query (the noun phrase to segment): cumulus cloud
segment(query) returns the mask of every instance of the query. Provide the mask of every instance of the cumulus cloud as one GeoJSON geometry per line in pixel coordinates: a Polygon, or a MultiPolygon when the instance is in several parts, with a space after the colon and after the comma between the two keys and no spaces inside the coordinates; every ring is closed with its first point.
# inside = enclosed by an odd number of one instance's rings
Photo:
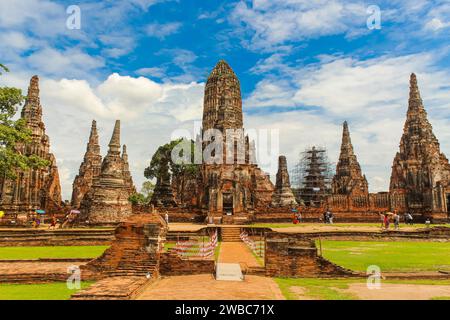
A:
{"type": "Polygon", "coordinates": [[[166,37],[170,35],[178,32],[182,25],[180,22],[170,22],[172,23],[167,23],[161,24],[157,23],[153,23],[146,26],[146,33],[148,36],[155,37],[160,39],[164,39],[166,37]]]}
{"type": "Polygon", "coordinates": [[[300,0],[276,1],[254,0],[252,1],[240,1],[235,7],[229,19],[233,25],[243,27],[251,36],[251,40],[247,43],[248,47],[256,50],[265,49],[267,50],[278,49],[283,43],[296,41],[308,38],[313,38],[326,35],[334,35],[348,32],[352,28],[358,26],[362,29],[366,27],[365,23],[367,16],[365,7],[363,3],[351,1],[306,1],[300,0]]]}

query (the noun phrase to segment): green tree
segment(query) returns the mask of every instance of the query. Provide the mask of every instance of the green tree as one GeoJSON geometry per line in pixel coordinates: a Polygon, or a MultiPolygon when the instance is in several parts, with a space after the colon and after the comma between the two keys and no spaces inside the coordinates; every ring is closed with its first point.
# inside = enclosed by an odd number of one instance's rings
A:
{"type": "MultiPolygon", "coordinates": [[[[31,168],[37,168],[44,167],[49,165],[50,162],[35,155],[28,156],[20,153],[18,146],[25,144],[31,140],[31,130],[26,127],[26,123],[23,119],[15,120],[12,119],[25,98],[20,89],[8,87],[0,87],[0,176],[12,179],[15,179],[17,175],[17,170],[27,170],[31,168]]],[[[4,65],[0,64],[0,71],[10,72],[4,65]]]]}
{"type": "Polygon", "coordinates": [[[141,193],[143,194],[145,198],[147,203],[149,202],[152,196],[154,191],[155,185],[152,181],[145,181],[142,185],[141,189],[141,193]]]}
{"type": "MultiPolygon", "coordinates": [[[[164,145],[160,146],[152,157],[150,164],[144,171],[144,176],[148,179],[153,179],[155,178],[159,181],[167,181],[172,174],[178,176],[183,174],[187,174],[192,175],[198,173],[198,165],[193,163],[194,157],[195,143],[191,140],[187,140],[190,145],[191,150],[190,157],[190,163],[174,163],[171,156],[174,148],[181,143],[187,141],[182,139],[178,139],[170,142],[164,145]]],[[[184,157],[181,150],[179,156],[184,157]]]]}

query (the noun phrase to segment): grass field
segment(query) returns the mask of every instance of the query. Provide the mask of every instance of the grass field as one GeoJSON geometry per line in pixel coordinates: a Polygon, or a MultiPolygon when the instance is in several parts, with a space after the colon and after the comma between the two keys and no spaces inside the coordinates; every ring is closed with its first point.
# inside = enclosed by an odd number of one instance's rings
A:
{"type": "MultiPolygon", "coordinates": [[[[275,278],[276,283],[278,284],[285,298],[289,300],[295,300],[299,299],[298,294],[300,288],[303,298],[319,300],[356,300],[359,298],[351,293],[344,291],[349,288],[349,284],[365,283],[365,279],[324,279],[302,278],[275,278]]],[[[439,285],[441,286],[450,285],[450,280],[384,280],[383,283],[388,284],[405,284],[428,285],[439,285]]],[[[430,299],[435,300],[448,300],[450,297],[444,296],[437,296],[430,299]]]]}
{"type": "MultiPolygon", "coordinates": [[[[0,284],[0,300],[65,300],[69,299],[71,295],[79,290],[74,290],[68,289],[65,282],[55,282],[57,283],[37,284],[0,284]]],[[[94,282],[81,282],[81,290],[91,285],[94,282]]]]}
{"type": "Polygon", "coordinates": [[[94,258],[100,256],[109,246],[40,246],[38,247],[0,247],[0,260],[24,260],[28,259],[51,258],[94,258]]]}
{"type": "Polygon", "coordinates": [[[331,261],[341,266],[358,271],[366,271],[368,266],[372,265],[376,265],[380,267],[382,272],[403,271],[425,271],[450,270],[450,242],[424,242],[414,241],[410,242],[402,241],[385,242],[369,241],[344,241],[322,240],[322,255],[331,261]]]}
{"type": "MultiPolygon", "coordinates": [[[[295,224],[288,222],[290,223],[257,223],[250,225],[251,227],[262,228],[277,228],[300,227],[329,227],[348,228],[363,227],[367,228],[367,227],[376,229],[380,229],[380,223],[335,223],[331,225],[322,223],[303,223],[295,224]]],[[[424,224],[415,224],[411,226],[409,225],[402,224],[400,224],[400,229],[405,227],[418,229],[427,227],[424,224]]],[[[433,226],[442,226],[450,228],[450,224],[434,224],[433,226]]]]}

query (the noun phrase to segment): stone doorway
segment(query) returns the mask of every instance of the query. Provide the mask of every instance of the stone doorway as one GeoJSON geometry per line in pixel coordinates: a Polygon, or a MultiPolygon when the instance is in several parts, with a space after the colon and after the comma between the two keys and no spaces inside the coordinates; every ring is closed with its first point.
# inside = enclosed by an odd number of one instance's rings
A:
{"type": "Polygon", "coordinates": [[[229,214],[229,213],[233,214],[233,210],[234,206],[233,205],[233,194],[230,192],[226,192],[228,193],[223,193],[223,210],[224,214],[229,214]]]}

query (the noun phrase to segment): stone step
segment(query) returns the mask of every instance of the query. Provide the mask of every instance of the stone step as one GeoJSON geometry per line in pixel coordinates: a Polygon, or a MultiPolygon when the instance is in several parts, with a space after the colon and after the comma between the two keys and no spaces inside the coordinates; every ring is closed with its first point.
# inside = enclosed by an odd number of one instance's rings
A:
{"type": "Polygon", "coordinates": [[[243,281],[244,277],[242,273],[240,265],[235,263],[218,263],[216,267],[216,280],[227,281],[243,281]]]}

